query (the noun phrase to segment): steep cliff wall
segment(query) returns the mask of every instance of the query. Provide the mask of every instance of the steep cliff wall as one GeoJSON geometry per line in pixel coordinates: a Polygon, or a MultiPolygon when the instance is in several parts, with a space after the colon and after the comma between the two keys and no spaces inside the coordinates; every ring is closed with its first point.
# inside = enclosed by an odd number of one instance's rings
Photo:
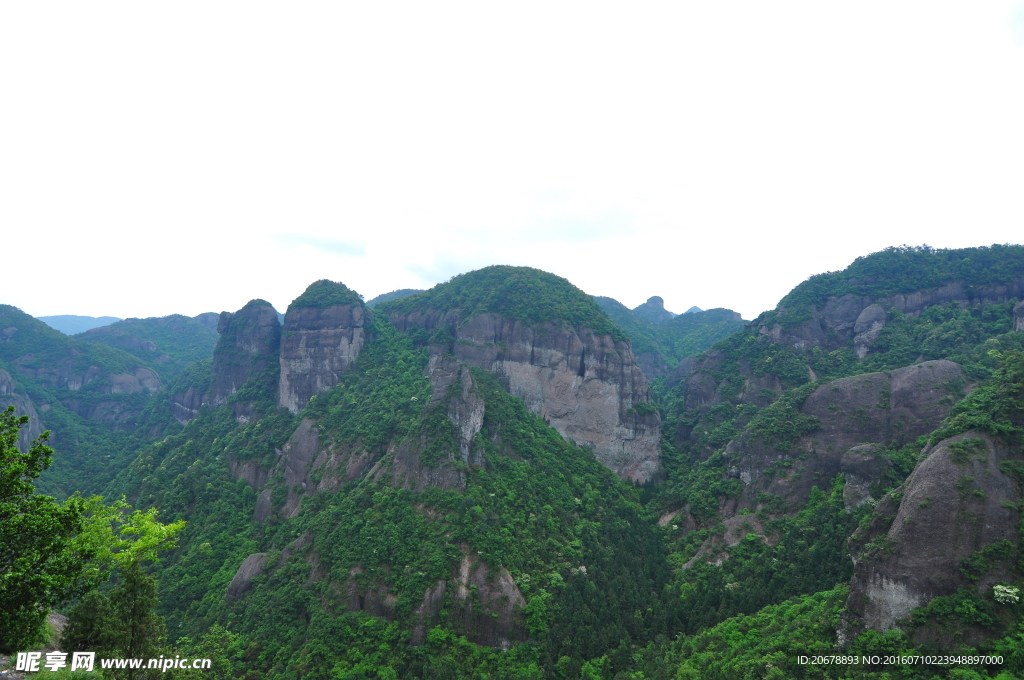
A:
{"type": "Polygon", "coordinates": [[[365,322],[369,313],[361,304],[346,304],[320,308],[302,307],[289,309],[285,316],[280,355],[279,405],[296,412],[304,408],[311,397],[336,385],[342,375],[350,370],[366,340],[365,322]]]}
{"type": "MultiPolygon", "coordinates": [[[[443,341],[431,345],[432,358],[448,352],[466,364],[491,371],[500,378],[510,393],[523,399],[528,408],[542,417],[566,439],[591,448],[596,458],[622,477],[640,483],[660,477],[660,419],[650,402],[650,394],[646,377],[634,360],[628,342],[614,340],[608,335],[598,335],[586,328],[569,328],[551,323],[537,327],[493,313],[478,314],[464,320],[458,312],[443,313],[429,311],[392,315],[391,320],[399,330],[406,332],[422,329],[432,333],[442,331],[443,341]]],[[[431,358],[432,367],[441,365],[438,359],[431,358]]]]}
{"type": "Polygon", "coordinates": [[[992,554],[974,574],[964,561],[985,548],[1002,542],[1017,545],[1020,491],[1004,463],[1020,459],[1019,451],[987,436],[969,432],[944,440],[935,446],[902,487],[878,505],[871,526],[858,531],[850,540],[856,565],[847,606],[854,631],[862,627],[885,631],[908,617],[913,609],[926,605],[933,597],[953,595],[959,588],[969,588],[981,595],[989,595],[994,584],[1006,578],[1013,565],[1009,558],[1013,550],[992,554]]]}
{"type": "Polygon", "coordinates": [[[16,391],[16,384],[11,375],[0,368],[0,410],[4,410],[9,406],[14,406],[16,416],[29,415],[29,424],[22,428],[19,434],[18,446],[23,452],[28,451],[31,441],[40,435],[44,429],[34,405],[29,397],[16,391]]]}
{"type": "Polygon", "coordinates": [[[256,299],[251,301],[236,313],[222,312],[218,326],[219,338],[213,357],[213,379],[208,403],[214,406],[222,405],[250,379],[277,365],[281,333],[281,328],[276,311],[268,302],[256,299]]]}

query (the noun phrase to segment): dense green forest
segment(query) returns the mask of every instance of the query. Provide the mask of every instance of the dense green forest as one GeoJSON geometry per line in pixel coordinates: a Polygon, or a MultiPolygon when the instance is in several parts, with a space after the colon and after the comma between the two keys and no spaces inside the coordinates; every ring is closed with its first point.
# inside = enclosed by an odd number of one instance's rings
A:
{"type": "Polygon", "coordinates": [[[172,380],[188,365],[210,357],[217,341],[216,323],[209,323],[209,318],[216,315],[209,314],[194,318],[176,314],[171,316],[140,319],[134,318],[127,319],[78,334],[75,338],[88,342],[102,344],[121,349],[143,361],[146,366],[158,373],[164,380],[172,380]]]}
{"type": "MultiPolygon", "coordinates": [[[[150,534],[164,536],[158,550],[118,548],[89,583],[47,602],[69,615],[67,644],[127,656],[132,626],[148,627],[146,654],[210,656],[215,668],[203,678],[534,678],[622,680],[685,678],[1024,678],[1024,554],[1020,546],[1024,426],[1024,332],[1014,329],[1018,296],[977,292],[986,286],[1012,288],[1024,273],[1024,250],[1014,245],[953,251],[896,247],[857,259],[847,270],[814,276],[751,324],[726,309],[663,318],[635,313],[609,298],[593,298],[560,277],[523,267],[496,266],[459,276],[426,292],[398,291],[366,313],[366,341],[353,367],[296,415],[278,405],[278,364],[270,359],[218,408],[205,402],[187,423],[172,415],[172,395],[207,394],[216,378],[209,326],[185,317],[124,322],[70,339],[5,306],[0,311],[17,332],[0,347],[0,362],[34,404],[43,404],[57,463],[32,483],[61,500],[77,490],[125,501],[146,514],[150,534]],[[455,358],[450,339],[394,323],[405,316],[449,314],[456,323],[489,312],[538,328],[585,329],[631,344],[635,357],[654,356],[666,370],[652,384],[657,414],[640,425],[633,409],[617,427],[658,427],[663,477],[641,486],[622,479],[511,392],[506,376],[455,358]],[[971,553],[952,574],[966,586],[931,600],[886,632],[850,627],[847,610],[857,558],[882,559],[896,550],[883,532],[864,545],[878,525],[888,527],[919,466],[944,440],[971,432],[991,438],[1003,456],[989,468],[1009,480],[989,505],[1016,513],[1015,535],[971,553]],[[883,375],[934,359],[955,362],[962,377],[944,386],[943,417],[917,439],[871,441],[880,472],[867,487],[867,502],[850,504],[850,472],[815,476],[806,495],[753,492],[738,466],[743,457],[773,456],[766,481],[800,479],[795,466],[827,452],[800,449],[808,436],[858,414],[810,415],[805,406],[815,391],[852,376],[883,375]],[[873,299],[960,284],[966,296],[907,313],[890,306],[866,342],[826,327],[819,343],[779,341],[772,328],[826,323],[818,315],[828,300],[852,293],[873,299]],[[92,421],[62,404],[72,399],[112,399],[101,381],[147,368],[161,379],[159,391],[114,396],[138,406],[125,426],[92,421]],[[900,656],[941,653],[1000,656],[1003,663],[825,665],[799,662],[800,655],[900,656]],[[93,388],[56,387],[38,370],[54,365],[105,370],[93,388]],[[147,341],[172,359],[156,362],[147,341]]],[[[326,280],[312,285],[289,309],[363,304],[357,292],[326,280]]],[[[220,335],[217,363],[244,364],[244,325],[220,335]]],[[[966,471],[981,449],[969,443],[952,445],[952,461],[966,471]]],[[[559,369],[579,385],[588,374],[582,364],[559,369]]],[[[594,372],[605,391],[617,389],[614,376],[594,372]]],[[[91,516],[116,517],[93,502],[91,516]]],[[[960,492],[980,499],[979,485],[960,492]]]]}
{"type": "Polygon", "coordinates": [[[586,327],[598,334],[608,334],[616,341],[628,339],[625,333],[609,319],[593,299],[561,277],[526,267],[492,266],[467,274],[462,274],[425,292],[392,300],[378,306],[383,313],[408,313],[412,310],[446,312],[457,310],[462,319],[466,319],[481,313],[494,313],[535,326],[551,323],[573,327],[586,327]]]}

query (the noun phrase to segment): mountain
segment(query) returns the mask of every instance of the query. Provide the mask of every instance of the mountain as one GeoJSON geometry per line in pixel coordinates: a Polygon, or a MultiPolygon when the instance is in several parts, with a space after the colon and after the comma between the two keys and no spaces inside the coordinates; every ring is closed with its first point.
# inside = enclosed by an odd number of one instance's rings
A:
{"type": "Polygon", "coordinates": [[[5,328],[0,345],[0,405],[15,405],[18,413],[30,416],[30,427],[22,433],[21,447],[45,429],[52,430],[51,442],[59,450],[51,470],[42,480],[42,489],[61,498],[75,491],[90,492],[99,491],[134,454],[135,448],[160,434],[173,422],[166,401],[156,397],[192,363],[211,357],[217,337],[208,313],[193,319],[179,315],[159,318],[118,320],[70,337],[10,306],[0,306],[0,324],[5,328]]]}
{"type": "Polygon", "coordinates": [[[121,349],[139,358],[150,368],[159,373],[166,382],[172,380],[190,363],[211,357],[217,340],[216,324],[210,324],[210,318],[217,315],[207,314],[192,318],[176,314],[171,316],[122,320],[77,334],[76,338],[89,342],[98,343],[121,349]]]}
{"type": "Polygon", "coordinates": [[[91,329],[108,325],[121,320],[120,318],[107,316],[97,317],[70,315],[56,315],[52,316],[35,317],[51,327],[67,335],[73,335],[84,332],[91,329]]]}
{"type": "MultiPolygon", "coordinates": [[[[1007,465],[1018,453],[989,437],[994,430],[975,395],[1006,379],[1024,345],[1020,321],[1024,308],[1024,249],[1014,245],[948,251],[898,247],[858,259],[847,270],[810,278],[744,330],[681,364],[669,379],[671,389],[664,403],[665,429],[677,452],[665,457],[669,478],[661,502],[674,521],[699,529],[722,522],[726,528],[748,525],[753,552],[765,556],[779,535],[771,522],[789,522],[824,493],[835,496],[835,521],[848,535],[859,525],[851,543],[856,568],[841,541],[817,556],[818,569],[840,582],[852,578],[840,641],[851,641],[861,630],[889,631],[927,602],[962,596],[990,610],[993,582],[1013,576],[992,546],[1015,546],[1019,491],[1007,465]],[[977,577],[962,576],[963,565],[978,562],[977,577]],[[965,465],[943,462],[959,456],[965,465]]],[[[708,595],[708,578],[727,580],[734,549],[729,535],[679,541],[679,560],[696,560],[681,581],[708,595]],[[698,563],[709,559],[720,565],[713,574],[698,563]]],[[[911,639],[948,648],[956,638],[975,645],[1007,629],[990,616],[988,628],[963,629],[963,621],[935,613],[919,620],[911,639]]],[[[779,577],[762,568],[746,575],[743,591],[763,589],[779,577]]],[[[738,603],[720,608],[722,615],[751,606],[738,603]]],[[[800,594],[792,587],[777,596],[800,594]]]]}
{"type": "Polygon", "coordinates": [[[527,268],[495,266],[459,276],[424,293],[390,302],[378,308],[400,331],[426,338],[437,348],[435,362],[450,354],[467,365],[487,369],[498,376],[505,387],[566,438],[591,449],[596,457],[620,475],[641,483],[661,476],[659,456],[660,425],[643,372],[635,362],[627,338],[591,298],[562,278],[527,268]]]}
{"type": "Polygon", "coordinates": [[[55,393],[44,412],[29,373],[109,366],[107,383],[150,357],[135,341],[180,349],[183,367],[151,393],[137,393],[142,407],[128,431],[74,414],[129,445],[112,468],[81,468],[82,477],[140,508],[159,507],[162,521],[187,520],[178,545],[154,568],[174,655],[200,656],[213,649],[242,675],[334,677],[664,678],[731,677],[1017,677],[1024,669],[1020,527],[1024,455],[1024,247],[963,249],[893,248],[859,258],[845,270],[812,277],[751,323],[728,310],[695,311],[653,322],[609,298],[592,298],[562,278],[526,267],[495,266],[462,275],[428,290],[371,305],[341,282],[316,281],[280,315],[263,299],[219,315],[213,355],[184,363],[196,319],[134,320],[110,335],[119,347],[69,337],[6,311],[0,396],[47,419],[75,390],[55,393]],[[969,660],[955,667],[870,660],[947,653],[969,660]],[[801,655],[858,658],[838,671],[798,660],[801,655]],[[969,662],[974,655],[1003,656],[1003,663],[969,662]]]}
{"type": "Polygon", "coordinates": [[[422,289],[401,289],[382,294],[375,297],[365,303],[365,307],[374,308],[381,303],[424,292],[422,289]]]}
{"type": "Polygon", "coordinates": [[[664,300],[658,296],[652,296],[644,303],[631,311],[639,318],[651,324],[659,324],[678,316],[664,308],[664,300]]]}
{"type": "Polygon", "coordinates": [[[19,415],[29,415],[31,423],[22,438],[22,445],[45,429],[53,430],[51,442],[60,452],[53,469],[42,481],[42,488],[55,495],[64,496],[76,490],[98,491],[113,474],[112,468],[130,459],[129,441],[139,427],[150,396],[163,388],[160,376],[137,357],[116,348],[87,342],[68,336],[12,306],[0,304],[0,403],[16,406],[19,415]]]}
{"type": "Polygon", "coordinates": [[[662,298],[655,296],[634,310],[630,310],[616,300],[606,297],[594,297],[595,301],[630,338],[634,352],[646,376],[652,380],[666,375],[678,366],[679,361],[705,350],[718,341],[743,329],[744,323],[738,313],[724,309],[716,309],[705,311],[693,308],[682,315],[674,315],[664,310],[662,298]]]}
{"type": "Polygon", "coordinates": [[[143,450],[109,490],[189,521],[179,549],[167,559],[159,574],[170,629],[196,635],[217,621],[232,619],[253,643],[291,669],[313,650],[318,668],[354,669],[362,655],[387,651],[385,665],[419,674],[441,661],[423,657],[428,646],[451,656],[464,644],[478,645],[480,664],[505,664],[503,650],[514,646],[515,669],[567,659],[575,665],[624,640],[646,641],[672,627],[660,594],[669,575],[655,522],[640,513],[640,491],[627,479],[650,480],[659,475],[658,418],[623,335],[589,297],[559,277],[526,268],[492,267],[370,310],[343,284],[317,281],[289,307],[282,330],[268,305],[259,299],[221,318],[221,334],[205,384],[197,372],[191,388],[206,395],[181,431],[143,450]],[[570,401],[584,414],[564,411],[570,401]]]}

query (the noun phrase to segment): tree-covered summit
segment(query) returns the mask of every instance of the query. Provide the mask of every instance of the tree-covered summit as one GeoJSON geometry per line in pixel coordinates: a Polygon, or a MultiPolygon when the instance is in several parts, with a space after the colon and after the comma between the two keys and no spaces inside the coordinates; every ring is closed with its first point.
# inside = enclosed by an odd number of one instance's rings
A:
{"type": "Polygon", "coordinates": [[[379,295],[369,300],[364,304],[371,309],[382,303],[393,300],[424,292],[424,289],[407,289],[400,289],[379,295]]]}
{"type": "Polygon", "coordinates": [[[533,268],[502,265],[495,265],[457,276],[422,293],[380,304],[379,308],[388,313],[407,314],[417,310],[434,310],[444,312],[459,310],[464,319],[484,313],[495,313],[535,326],[547,323],[566,324],[574,328],[585,327],[598,334],[608,334],[618,341],[628,341],[626,334],[616,326],[591,297],[562,277],[533,268]]]}
{"type": "Polygon", "coordinates": [[[1024,276],[1024,245],[996,245],[955,249],[937,249],[926,245],[892,247],[858,258],[844,270],[814,275],[797,286],[780,301],[779,308],[796,308],[811,305],[821,306],[829,297],[853,294],[880,297],[939,287],[954,281],[962,281],[968,292],[974,287],[1009,283],[1024,276]]]}
{"type": "Polygon", "coordinates": [[[343,284],[325,279],[321,279],[309,285],[305,291],[289,305],[288,310],[303,308],[325,309],[337,305],[359,305],[363,303],[360,295],[343,284]]]}

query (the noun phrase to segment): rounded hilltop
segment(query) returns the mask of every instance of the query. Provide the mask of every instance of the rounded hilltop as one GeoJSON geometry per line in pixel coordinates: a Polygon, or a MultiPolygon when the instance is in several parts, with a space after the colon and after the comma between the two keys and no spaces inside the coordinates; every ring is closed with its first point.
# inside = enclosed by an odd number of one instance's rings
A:
{"type": "Polygon", "coordinates": [[[551,323],[577,328],[584,327],[600,335],[611,335],[616,342],[629,340],[624,332],[618,328],[590,296],[563,278],[538,269],[505,265],[494,265],[457,276],[424,292],[379,304],[378,308],[388,314],[406,315],[416,311],[433,310],[443,312],[458,310],[463,319],[486,313],[498,314],[536,327],[551,323]]]}
{"type": "Polygon", "coordinates": [[[363,301],[360,295],[343,284],[325,279],[321,279],[309,285],[306,290],[289,305],[288,310],[303,308],[325,309],[337,305],[362,305],[363,301]]]}

